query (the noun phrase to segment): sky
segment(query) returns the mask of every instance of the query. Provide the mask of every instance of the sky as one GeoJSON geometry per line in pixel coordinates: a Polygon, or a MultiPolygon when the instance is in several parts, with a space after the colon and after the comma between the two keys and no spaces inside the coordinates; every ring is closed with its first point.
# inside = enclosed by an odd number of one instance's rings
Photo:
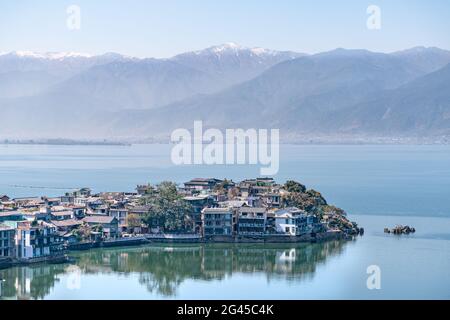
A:
{"type": "Polygon", "coordinates": [[[163,58],[228,42],[233,42],[248,47],[262,47],[277,50],[289,50],[308,53],[314,53],[340,48],[359,48],[382,52],[390,52],[418,46],[434,46],[450,50],[450,1],[446,0],[296,0],[105,0],[39,0],[0,0],[0,52],[19,51],[56,52],[71,51],[95,54],[114,52],[133,56],[163,58]],[[380,9],[380,29],[369,29],[366,22],[373,14],[366,11],[373,4],[380,9]],[[67,12],[70,5],[76,5],[80,10],[79,19],[67,12]],[[79,28],[73,28],[73,21],[80,21],[79,28]]]}

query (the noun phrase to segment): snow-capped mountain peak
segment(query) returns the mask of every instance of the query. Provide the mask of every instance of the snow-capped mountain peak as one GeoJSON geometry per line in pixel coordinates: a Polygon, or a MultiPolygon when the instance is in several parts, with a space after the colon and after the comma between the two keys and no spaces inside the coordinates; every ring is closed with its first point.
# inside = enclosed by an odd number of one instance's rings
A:
{"type": "Polygon", "coordinates": [[[45,52],[45,53],[30,51],[12,51],[14,52],[4,53],[0,54],[1,55],[9,55],[17,57],[26,58],[44,59],[53,60],[61,60],[69,58],[90,58],[93,56],[88,54],[83,53],[71,52],[45,52]]]}
{"type": "Polygon", "coordinates": [[[239,45],[233,42],[229,42],[218,46],[211,47],[210,50],[216,53],[220,53],[226,51],[233,51],[242,50],[243,48],[239,45]]]}
{"type": "MultiPolygon", "coordinates": [[[[245,54],[257,56],[275,56],[280,52],[276,51],[267,49],[261,47],[257,47],[251,48],[242,46],[233,42],[228,42],[223,44],[215,46],[210,47],[205,49],[186,53],[188,55],[193,54],[198,56],[201,55],[212,55],[219,56],[231,54],[232,55],[236,55],[245,54]]],[[[184,53],[180,56],[185,55],[184,53]]]]}

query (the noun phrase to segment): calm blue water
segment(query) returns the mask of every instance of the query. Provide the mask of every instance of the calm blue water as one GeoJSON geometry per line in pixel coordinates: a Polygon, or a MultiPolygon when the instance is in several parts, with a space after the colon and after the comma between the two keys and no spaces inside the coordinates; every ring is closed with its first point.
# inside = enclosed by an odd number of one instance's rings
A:
{"type": "Polygon", "coordinates": [[[320,244],[226,244],[154,245],[132,248],[102,249],[69,253],[75,260],[73,264],[57,265],[45,264],[0,270],[0,278],[5,279],[1,286],[0,299],[211,299],[450,299],[450,218],[401,217],[365,215],[351,217],[366,227],[366,234],[351,242],[328,242],[320,244]],[[417,234],[401,237],[382,233],[384,226],[402,222],[418,227],[417,234]],[[377,265],[380,270],[380,290],[369,290],[367,286],[367,267],[377,265]]]}
{"type": "MultiPolygon", "coordinates": [[[[67,299],[276,299],[450,299],[450,177],[450,146],[282,146],[278,180],[295,179],[322,192],[329,202],[346,209],[352,218],[365,228],[366,234],[353,242],[309,245],[234,245],[154,246],[135,248],[100,250],[71,254],[77,259],[73,265],[44,265],[0,270],[0,278],[5,279],[0,298],[67,299]],[[381,271],[381,290],[367,290],[367,267],[371,265],[378,265],[381,271]],[[383,227],[408,224],[417,228],[417,234],[401,237],[383,234],[383,227]]],[[[88,186],[97,191],[133,190],[136,184],[171,180],[181,183],[193,177],[212,177],[240,179],[258,176],[259,167],[229,166],[174,167],[170,161],[170,145],[100,146],[0,146],[0,194],[5,193],[14,197],[49,194],[56,195],[76,187],[88,186]]]]}
{"type": "MultiPolygon", "coordinates": [[[[295,179],[322,192],[328,201],[346,209],[349,213],[356,214],[443,216],[450,217],[450,179],[450,146],[300,146],[286,145],[281,147],[280,156],[280,170],[276,178],[280,181],[295,179]]],[[[53,188],[69,189],[85,186],[91,187],[96,191],[132,191],[138,183],[157,183],[164,180],[171,180],[181,183],[195,177],[211,177],[241,179],[259,176],[259,166],[193,166],[185,167],[173,166],[170,159],[171,146],[166,145],[100,146],[56,146],[24,145],[0,145],[0,192],[14,197],[42,195],[58,195],[65,191],[53,188]],[[35,187],[52,187],[45,189],[40,189],[35,187]]]]}

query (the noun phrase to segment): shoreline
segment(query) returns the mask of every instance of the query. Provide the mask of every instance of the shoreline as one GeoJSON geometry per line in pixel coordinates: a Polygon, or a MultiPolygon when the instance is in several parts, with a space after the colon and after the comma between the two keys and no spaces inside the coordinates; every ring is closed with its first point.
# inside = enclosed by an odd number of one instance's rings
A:
{"type": "MultiPolygon", "coordinates": [[[[353,146],[402,145],[421,145],[425,146],[438,145],[450,145],[450,135],[413,136],[403,135],[386,136],[382,135],[378,136],[351,134],[334,135],[306,134],[286,134],[280,137],[279,145],[312,145],[353,146]]],[[[174,143],[169,136],[140,137],[133,137],[79,138],[48,137],[34,138],[28,138],[0,137],[0,145],[34,145],[77,146],[122,146],[129,147],[135,145],[171,145],[174,143]]]]}
{"type": "Polygon", "coordinates": [[[179,244],[190,243],[208,244],[213,243],[270,243],[312,243],[337,240],[352,240],[356,235],[349,235],[341,231],[328,231],[313,235],[309,234],[298,236],[274,235],[250,236],[215,236],[206,238],[198,236],[189,236],[185,237],[181,236],[173,237],[169,235],[161,235],[160,237],[150,236],[145,236],[137,238],[120,239],[116,240],[100,242],[90,242],[68,245],[68,251],[81,251],[96,248],[123,247],[138,245],[143,245],[157,243],[179,244]]]}
{"type": "Polygon", "coordinates": [[[122,248],[151,245],[154,244],[250,244],[269,244],[320,243],[331,241],[350,241],[356,238],[357,235],[352,236],[340,231],[326,231],[328,232],[318,233],[314,236],[307,234],[299,236],[270,235],[256,236],[217,236],[208,238],[198,237],[140,237],[136,239],[131,238],[100,242],[91,242],[68,245],[63,254],[57,256],[47,257],[42,257],[26,261],[16,261],[9,259],[0,260],[0,270],[18,267],[29,266],[43,264],[54,264],[71,263],[70,252],[88,251],[93,249],[112,248],[122,248]]]}

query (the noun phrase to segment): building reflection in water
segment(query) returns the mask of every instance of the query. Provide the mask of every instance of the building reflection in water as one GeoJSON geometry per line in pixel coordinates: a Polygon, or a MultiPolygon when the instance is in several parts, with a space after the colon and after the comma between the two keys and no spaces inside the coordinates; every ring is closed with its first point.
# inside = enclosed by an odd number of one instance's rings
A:
{"type": "MultiPolygon", "coordinates": [[[[145,286],[149,292],[169,297],[176,295],[177,288],[184,280],[198,280],[205,281],[220,280],[238,273],[264,275],[268,281],[275,279],[289,281],[300,281],[314,276],[317,266],[324,263],[332,256],[342,253],[347,243],[338,241],[314,244],[218,244],[196,245],[162,245],[120,249],[100,249],[72,254],[76,260],[75,264],[82,276],[88,274],[114,274],[121,277],[126,277],[132,274],[137,274],[141,285],[145,286]]],[[[69,275],[72,265],[40,265],[31,267],[22,267],[0,270],[0,279],[6,279],[2,286],[2,298],[23,299],[41,299],[48,295],[53,286],[60,281],[61,275],[69,275]]]]}
{"type": "Polygon", "coordinates": [[[16,267],[3,270],[0,270],[0,279],[3,279],[0,297],[2,299],[17,299],[21,300],[38,299],[42,299],[50,293],[50,291],[59,280],[58,275],[63,274],[65,270],[64,265],[40,265],[38,266],[16,267]]]}

